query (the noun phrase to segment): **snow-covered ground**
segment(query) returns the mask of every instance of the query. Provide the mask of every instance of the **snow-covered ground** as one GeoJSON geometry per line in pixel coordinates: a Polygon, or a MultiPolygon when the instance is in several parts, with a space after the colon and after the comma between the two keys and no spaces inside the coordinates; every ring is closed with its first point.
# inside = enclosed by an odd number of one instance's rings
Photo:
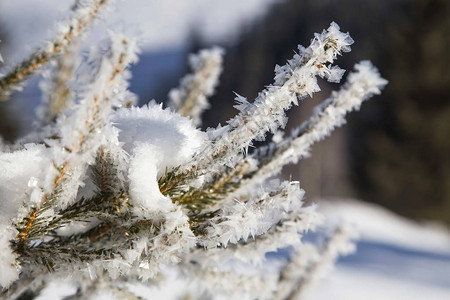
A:
{"type": "Polygon", "coordinates": [[[357,252],[339,260],[334,271],[328,275],[312,293],[311,298],[316,300],[329,299],[388,299],[417,300],[422,299],[433,300],[450,299],[450,233],[446,228],[433,224],[420,224],[399,216],[379,206],[355,201],[330,200],[326,202],[320,202],[321,210],[331,222],[342,220],[355,224],[361,233],[361,238],[357,244],[357,252]]]}

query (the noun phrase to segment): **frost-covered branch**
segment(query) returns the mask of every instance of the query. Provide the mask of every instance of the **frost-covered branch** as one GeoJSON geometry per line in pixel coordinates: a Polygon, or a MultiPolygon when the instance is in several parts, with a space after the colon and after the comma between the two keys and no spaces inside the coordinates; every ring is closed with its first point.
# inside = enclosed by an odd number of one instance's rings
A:
{"type": "Polygon", "coordinates": [[[271,295],[276,288],[277,279],[273,277],[273,272],[267,272],[262,277],[261,274],[264,270],[256,270],[252,272],[238,273],[232,270],[222,270],[219,268],[201,268],[199,265],[190,263],[186,268],[185,276],[191,277],[193,282],[197,283],[201,290],[207,293],[205,294],[213,299],[220,295],[227,299],[271,299],[271,295]]]}
{"type": "Polygon", "coordinates": [[[326,65],[326,63],[331,63],[343,52],[349,52],[353,41],[348,33],[339,32],[339,26],[333,22],[328,29],[315,36],[308,48],[299,46],[299,52],[284,66],[275,68],[275,80],[273,84],[261,92],[253,103],[249,103],[244,97],[237,96],[238,105],[234,106],[241,112],[228,122],[227,126],[218,128],[210,133],[212,142],[207,145],[202,152],[193,159],[191,163],[182,167],[169,185],[167,191],[190,178],[191,174],[208,173],[209,177],[221,172],[224,165],[234,167],[241,152],[248,148],[253,140],[262,140],[268,131],[274,132],[278,127],[282,127],[286,124],[285,110],[290,108],[292,104],[298,105],[298,98],[303,98],[320,90],[316,76],[324,77],[333,82],[338,82],[345,71],[336,66],[326,65]]]}
{"type": "MultiPolygon", "coordinates": [[[[75,197],[83,175],[88,164],[92,162],[100,146],[110,137],[118,134],[113,131],[108,133],[108,127],[104,127],[108,122],[109,115],[114,106],[120,106],[128,92],[126,90],[127,84],[123,78],[125,70],[128,64],[136,60],[136,46],[134,40],[130,40],[121,35],[111,36],[111,43],[107,54],[103,56],[97,70],[92,74],[93,83],[89,84],[86,90],[82,95],[82,100],[65,116],[57,120],[61,139],[49,141],[51,147],[42,151],[49,152],[54,168],[48,170],[42,183],[36,183],[37,188],[40,184],[42,189],[41,194],[29,204],[32,208],[30,214],[25,217],[20,230],[19,239],[29,238],[30,231],[34,228],[37,219],[50,217],[42,212],[51,210],[54,205],[61,207],[67,206],[75,197]]],[[[43,225],[41,219],[38,224],[43,225]]],[[[92,82],[90,77],[86,79],[92,82]]]]}
{"type": "Polygon", "coordinates": [[[261,183],[268,178],[273,176],[279,173],[285,165],[292,163],[296,163],[300,158],[308,156],[312,145],[328,136],[335,129],[345,124],[345,115],[352,111],[358,110],[363,102],[372,96],[380,94],[387,81],[380,77],[378,70],[368,61],[363,61],[355,65],[355,72],[350,73],[344,86],[338,91],[333,91],[332,96],[313,109],[313,114],[310,119],[306,121],[293,131],[291,136],[277,143],[272,143],[257,150],[253,158],[258,160],[258,166],[253,172],[249,171],[247,178],[241,181],[240,189],[237,190],[228,197],[234,198],[250,190],[255,185],[261,183]]]}
{"type": "Polygon", "coordinates": [[[180,87],[173,89],[169,92],[169,106],[183,116],[190,117],[196,126],[201,126],[201,113],[210,107],[207,98],[213,94],[214,90],[218,83],[218,79],[222,71],[223,55],[223,49],[214,46],[214,48],[202,50],[197,54],[189,56],[189,62],[192,69],[193,73],[185,76],[180,83],[180,87]]]}
{"type": "Polygon", "coordinates": [[[324,77],[333,82],[339,82],[344,71],[338,67],[324,64],[331,63],[343,52],[349,52],[353,41],[348,34],[340,32],[337,23],[332,23],[329,28],[320,34],[316,34],[308,48],[299,47],[299,52],[284,66],[275,68],[275,80],[273,84],[261,92],[252,104],[239,95],[236,99],[238,103],[235,107],[240,111],[238,115],[231,119],[226,127],[219,129],[213,143],[198,156],[197,168],[207,168],[214,172],[215,167],[224,164],[234,166],[233,157],[250,146],[253,140],[262,140],[268,131],[274,132],[278,127],[282,127],[286,124],[285,110],[290,108],[292,104],[298,105],[298,98],[304,98],[320,90],[316,76],[324,77]]]}
{"type": "Polygon", "coordinates": [[[37,114],[39,119],[42,124],[48,124],[54,121],[63,110],[73,105],[74,96],[68,85],[74,76],[74,71],[76,63],[76,57],[75,53],[78,46],[76,42],[72,42],[67,48],[54,62],[53,70],[49,71],[47,77],[51,77],[49,81],[42,81],[40,86],[43,93],[43,103],[37,110],[37,114]]]}
{"type": "Polygon", "coordinates": [[[201,265],[205,267],[212,267],[226,262],[232,259],[251,264],[259,265],[266,260],[266,254],[270,252],[274,252],[287,247],[292,247],[296,249],[302,245],[301,240],[302,235],[307,232],[316,229],[317,226],[323,224],[323,216],[315,212],[315,206],[308,206],[297,212],[290,214],[289,218],[282,221],[277,224],[273,224],[271,228],[265,234],[251,238],[250,236],[246,242],[241,241],[235,244],[231,244],[226,247],[217,247],[219,244],[206,250],[197,250],[193,252],[192,256],[189,256],[189,260],[196,261],[201,265]]]}
{"type": "MultiPolygon", "coordinates": [[[[276,224],[300,212],[303,204],[302,200],[304,192],[299,186],[298,182],[284,182],[276,189],[272,191],[259,191],[259,195],[256,195],[244,202],[237,201],[231,205],[226,205],[213,217],[208,220],[208,225],[205,229],[206,233],[205,240],[201,242],[203,246],[208,248],[220,246],[227,247],[229,243],[235,244],[240,241],[247,242],[248,239],[263,235],[276,224]]],[[[273,185],[279,185],[278,182],[273,185]]]]}
{"type": "Polygon", "coordinates": [[[91,25],[98,15],[111,0],[78,0],[73,8],[72,16],[58,26],[58,30],[53,39],[44,46],[22,62],[0,80],[0,100],[6,100],[14,90],[20,90],[22,82],[26,80],[28,76],[36,72],[38,68],[49,62],[53,58],[63,52],[69,47],[73,40],[85,32],[87,28],[91,25]]]}
{"type": "Polygon", "coordinates": [[[303,233],[313,229],[323,221],[322,216],[315,212],[315,206],[304,206],[302,199],[304,191],[300,189],[298,182],[285,182],[281,184],[273,182],[272,187],[265,191],[261,191],[256,195],[243,202],[237,201],[232,204],[226,205],[201,226],[197,230],[202,233],[199,243],[207,250],[195,250],[189,261],[198,261],[201,266],[211,266],[218,265],[231,259],[237,259],[246,263],[259,264],[264,261],[266,253],[290,246],[297,248],[301,245],[300,238],[303,233]]]}

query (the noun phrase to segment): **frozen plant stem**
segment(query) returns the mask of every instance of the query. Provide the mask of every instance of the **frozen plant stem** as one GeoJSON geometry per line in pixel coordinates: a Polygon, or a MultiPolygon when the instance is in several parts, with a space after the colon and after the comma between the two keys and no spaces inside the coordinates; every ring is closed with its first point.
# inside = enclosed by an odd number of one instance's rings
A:
{"type": "Polygon", "coordinates": [[[241,188],[232,194],[231,197],[237,197],[244,192],[253,186],[262,182],[268,178],[278,174],[286,164],[295,163],[301,158],[308,156],[312,145],[330,135],[333,130],[345,124],[345,117],[347,113],[359,109],[362,103],[374,95],[378,95],[387,83],[385,79],[381,78],[377,69],[368,61],[363,61],[355,65],[355,71],[349,74],[346,84],[338,91],[334,91],[331,96],[321,104],[314,108],[312,117],[306,121],[293,131],[292,135],[279,143],[272,143],[267,147],[263,147],[255,156],[259,163],[257,169],[252,173],[247,175],[248,179],[242,181],[241,188]]]}
{"type": "Polygon", "coordinates": [[[87,1],[78,1],[74,6],[72,16],[66,21],[64,26],[59,31],[55,37],[46,46],[35,52],[12,70],[12,71],[0,80],[0,100],[7,100],[14,90],[19,90],[22,82],[26,80],[28,76],[36,72],[38,68],[44,65],[50,60],[64,51],[72,42],[76,38],[82,34],[85,30],[91,24],[98,14],[110,0],[91,0],[87,1]]]}
{"type": "Polygon", "coordinates": [[[52,73],[50,82],[48,84],[46,81],[42,82],[41,88],[43,92],[43,103],[38,111],[38,116],[42,124],[48,124],[55,121],[59,114],[65,109],[71,106],[73,98],[73,94],[68,85],[69,81],[73,79],[75,68],[74,63],[76,55],[75,53],[78,46],[78,42],[74,41],[67,48],[57,59],[52,73]]]}
{"type": "Polygon", "coordinates": [[[190,117],[196,126],[201,126],[201,114],[210,106],[207,98],[213,94],[214,90],[218,83],[219,76],[222,71],[223,55],[223,49],[216,47],[209,49],[201,50],[198,54],[190,56],[189,60],[193,73],[187,75],[182,79],[178,88],[172,89],[169,93],[169,106],[183,116],[190,117]]]}
{"type": "Polygon", "coordinates": [[[24,218],[24,226],[20,228],[18,237],[20,241],[27,238],[37,216],[53,206],[46,205],[47,201],[51,200],[64,208],[74,197],[79,184],[80,171],[84,171],[88,162],[90,162],[99,149],[101,140],[98,136],[102,133],[101,129],[107,124],[110,113],[114,105],[121,105],[116,100],[121,98],[116,95],[120,89],[121,77],[128,64],[136,60],[135,51],[135,40],[129,40],[119,35],[112,37],[111,45],[109,51],[102,59],[95,76],[96,80],[91,85],[80,104],[76,106],[69,117],[60,119],[62,139],[53,147],[60,158],[60,162],[56,164],[61,166],[54,180],[53,188],[44,195],[39,205],[31,210],[29,216],[24,218]],[[61,191],[65,192],[61,197],[61,191]],[[71,194],[66,192],[71,190],[71,194]]]}
{"type": "MultiPolygon", "coordinates": [[[[338,91],[334,91],[331,96],[313,110],[313,116],[294,130],[291,136],[277,143],[273,142],[266,146],[256,149],[255,153],[246,158],[242,157],[235,167],[209,184],[207,188],[210,195],[220,187],[222,194],[229,194],[223,199],[215,198],[208,202],[212,210],[216,209],[225,203],[229,203],[234,199],[238,199],[245,196],[255,186],[267,179],[278,174],[286,164],[295,163],[300,159],[308,156],[312,145],[328,136],[336,128],[345,124],[345,117],[350,111],[359,110],[362,103],[374,95],[378,95],[387,83],[385,79],[381,78],[377,69],[368,61],[363,61],[355,65],[355,71],[349,74],[346,84],[338,91]]],[[[188,192],[179,197],[174,198],[184,204],[194,197],[188,192]]]]}
{"type": "Polygon", "coordinates": [[[228,122],[227,130],[218,138],[214,142],[202,155],[199,165],[205,167],[205,163],[210,168],[225,161],[226,165],[233,156],[246,149],[254,139],[263,139],[267,131],[274,131],[279,127],[285,125],[286,120],[284,111],[290,108],[292,104],[298,105],[298,98],[303,98],[319,90],[316,76],[324,77],[333,82],[339,82],[344,71],[338,67],[324,66],[327,62],[332,63],[341,52],[348,52],[353,41],[348,34],[340,32],[337,24],[332,23],[328,29],[321,34],[317,34],[307,49],[299,47],[299,52],[284,66],[275,68],[275,81],[273,85],[262,91],[252,104],[240,97],[236,100],[240,103],[237,107],[241,112],[228,122]],[[214,160],[213,165],[208,165],[214,160]]]}
{"type": "Polygon", "coordinates": [[[240,111],[237,116],[228,121],[228,125],[221,129],[221,134],[216,138],[193,160],[193,164],[184,169],[175,177],[174,181],[180,181],[190,173],[203,173],[206,169],[211,176],[219,172],[224,164],[233,167],[237,162],[233,160],[248,148],[253,140],[262,140],[268,131],[274,132],[278,127],[282,127],[286,124],[285,110],[289,109],[292,104],[298,105],[298,98],[303,98],[320,90],[316,76],[324,77],[333,82],[338,82],[342,76],[344,71],[338,67],[327,66],[326,63],[331,63],[343,52],[349,52],[353,41],[349,35],[339,31],[339,26],[333,22],[328,29],[321,34],[316,34],[308,48],[299,47],[299,52],[286,65],[281,67],[277,66],[275,70],[275,83],[260,93],[253,103],[249,103],[245,98],[238,96],[236,100],[240,103],[235,106],[240,111]]]}

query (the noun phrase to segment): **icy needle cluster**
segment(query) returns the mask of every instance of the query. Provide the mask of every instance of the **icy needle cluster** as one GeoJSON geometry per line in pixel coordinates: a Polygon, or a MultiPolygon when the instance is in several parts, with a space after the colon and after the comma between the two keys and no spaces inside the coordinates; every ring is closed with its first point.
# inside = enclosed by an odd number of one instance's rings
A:
{"type": "Polygon", "coordinates": [[[55,36],[52,40],[48,42],[41,48],[14,68],[7,75],[0,79],[0,100],[6,100],[13,92],[21,89],[22,84],[29,75],[33,74],[42,66],[48,63],[51,59],[65,51],[74,41],[78,39],[95,20],[98,16],[113,0],[77,0],[72,9],[72,15],[64,22],[58,24],[55,36]]]}
{"type": "Polygon", "coordinates": [[[180,115],[189,117],[197,127],[201,124],[201,113],[210,107],[207,98],[213,94],[222,70],[222,65],[223,61],[222,57],[224,52],[221,48],[216,47],[200,51],[197,55],[190,56],[189,60],[193,73],[187,75],[181,80],[180,87],[173,89],[169,92],[169,97],[170,101],[169,106],[173,109],[177,111],[180,115]]]}
{"type": "MultiPolygon", "coordinates": [[[[319,90],[318,76],[338,83],[345,71],[332,64],[341,53],[348,52],[353,41],[348,34],[340,31],[337,24],[331,23],[330,27],[314,37],[307,49],[299,45],[299,52],[283,66],[276,66],[274,83],[262,91],[253,102],[238,95],[236,107],[240,112],[226,124],[205,132],[198,129],[201,114],[208,105],[207,99],[213,92],[220,74],[223,51],[217,48],[202,51],[190,59],[193,72],[182,79],[180,87],[170,91],[170,109],[153,101],[142,107],[133,106],[135,96],[127,90],[130,64],[136,63],[138,50],[134,38],[112,32],[103,47],[93,49],[76,71],[66,60],[79,55],[79,49],[63,36],[64,43],[58,46],[59,58],[54,58],[55,47],[33,53],[29,61],[42,54],[49,60],[56,59],[49,69],[54,75],[46,77],[50,82],[44,84],[44,104],[40,109],[41,122],[45,127],[10,145],[3,145],[0,154],[0,245],[0,284],[3,288],[2,297],[14,299],[30,291],[36,295],[45,288],[45,283],[69,274],[76,291],[74,298],[86,298],[107,289],[112,298],[133,297],[132,284],[163,285],[169,274],[177,274],[197,287],[194,297],[218,298],[227,296],[254,299],[294,297],[313,283],[325,267],[330,265],[341,251],[340,243],[346,245],[349,235],[333,235],[323,248],[302,242],[302,236],[324,222],[314,205],[305,205],[299,182],[268,180],[286,165],[306,156],[313,144],[344,123],[346,113],[359,108],[363,101],[380,92],[386,82],[369,62],[360,62],[347,78],[347,83],[314,111],[313,116],[289,137],[247,153],[252,141],[264,139],[267,132],[276,132],[286,124],[285,110],[319,90]],[[267,253],[290,247],[293,254],[288,263],[281,263],[275,268],[266,266],[267,253]]],[[[75,16],[66,24],[74,35],[93,19],[104,1],[82,1],[74,7],[75,16]]],[[[20,66],[6,75],[0,85],[0,95],[9,96],[16,83],[12,78],[24,69],[20,66]]],[[[187,298],[193,291],[186,289],[187,298]]]]}

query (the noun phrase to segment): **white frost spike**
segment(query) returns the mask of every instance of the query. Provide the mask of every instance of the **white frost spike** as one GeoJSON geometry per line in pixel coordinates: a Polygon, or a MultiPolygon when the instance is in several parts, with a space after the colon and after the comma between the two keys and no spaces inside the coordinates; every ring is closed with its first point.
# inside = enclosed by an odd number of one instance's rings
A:
{"type": "Polygon", "coordinates": [[[280,187],[274,191],[260,191],[260,195],[257,195],[244,202],[236,201],[234,204],[223,207],[218,215],[210,220],[210,225],[207,230],[206,241],[202,244],[207,247],[214,247],[219,244],[225,248],[229,243],[235,244],[242,240],[245,242],[250,238],[254,238],[264,234],[271,228],[280,222],[289,218],[292,214],[300,211],[303,204],[302,199],[305,192],[299,187],[298,183],[284,182],[281,185],[277,182],[273,184],[280,187]]]}
{"type": "Polygon", "coordinates": [[[173,89],[169,92],[169,106],[183,116],[190,117],[196,126],[201,125],[201,113],[210,107],[207,98],[213,94],[214,90],[218,83],[218,79],[222,71],[223,55],[224,51],[222,48],[214,47],[215,48],[201,50],[198,54],[189,56],[189,60],[193,73],[185,76],[180,83],[180,87],[173,89]]]}
{"type": "Polygon", "coordinates": [[[323,224],[323,216],[316,212],[316,206],[306,206],[294,211],[289,214],[288,218],[273,226],[267,233],[245,243],[241,242],[234,245],[229,244],[227,248],[210,248],[206,251],[202,250],[196,250],[188,257],[187,261],[195,261],[204,268],[209,267],[213,267],[222,265],[230,260],[237,260],[245,263],[249,263],[255,265],[259,265],[266,260],[266,253],[273,252],[283,248],[290,247],[297,249],[302,245],[301,238],[303,234],[314,229],[318,226],[323,224]]]}
{"type": "Polygon", "coordinates": [[[249,191],[254,186],[262,182],[266,179],[279,173],[284,165],[291,163],[296,163],[301,157],[305,157],[309,155],[310,147],[327,136],[336,128],[345,124],[345,115],[354,110],[359,110],[362,102],[368,99],[373,95],[378,95],[387,83],[385,79],[381,78],[377,69],[368,61],[363,61],[355,65],[355,72],[350,73],[344,86],[338,91],[334,91],[330,97],[314,109],[312,117],[295,130],[293,132],[292,136],[278,143],[273,143],[261,151],[256,156],[262,153],[260,165],[257,170],[249,180],[242,182],[241,187],[228,197],[232,199],[249,191]],[[265,158],[264,152],[268,153],[265,158]]]}
{"type": "Polygon", "coordinates": [[[151,105],[141,108],[119,109],[112,118],[113,125],[120,130],[119,140],[123,145],[123,149],[131,156],[129,172],[130,182],[130,191],[133,201],[149,209],[155,210],[168,208],[170,200],[161,194],[156,180],[163,175],[166,171],[183,164],[187,163],[206,141],[206,135],[195,128],[190,120],[172,112],[168,109],[162,109],[160,105],[151,102],[151,105]]]}
{"type": "Polygon", "coordinates": [[[61,143],[51,143],[55,157],[55,164],[65,169],[59,176],[65,180],[58,180],[66,186],[60,189],[64,192],[59,197],[63,207],[75,198],[78,187],[81,183],[88,164],[92,163],[99,147],[107,143],[109,139],[114,139],[117,133],[106,126],[109,122],[110,115],[114,107],[120,107],[127,98],[128,94],[126,90],[128,86],[126,79],[131,75],[125,70],[129,64],[137,61],[137,51],[136,40],[119,34],[110,33],[109,49],[101,59],[95,71],[85,78],[89,83],[81,94],[82,100],[74,108],[65,115],[60,117],[57,124],[60,129],[61,143]]]}
{"type": "Polygon", "coordinates": [[[263,140],[267,131],[275,132],[279,127],[283,127],[286,122],[285,110],[290,108],[292,104],[298,104],[298,97],[302,98],[320,90],[316,76],[325,77],[334,82],[343,73],[338,69],[323,65],[328,62],[332,63],[341,52],[348,52],[353,41],[348,34],[339,31],[339,26],[333,22],[328,29],[316,35],[307,49],[300,47],[300,53],[295,55],[284,67],[275,67],[275,80],[273,85],[260,92],[255,101],[248,105],[243,105],[240,113],[229,121],[225,132],[211,144],[205,150],[196,162],[196,168],[201,169],[207,168],[213,172],[220,172],[220,166],[224,164],[234,166],[234,159],[238,153],[246,149],[251,144],[252,140],[263,140]]]}
{"type": "Polygon", "coordinates": [[[54,38],[31,55],[14,69],[4,78],[0,80],[0,99],[7,99],[13,91],[21,90],[23,82],[28,76],[36,72],[39,67],[48,62],[57,55],[64,51],[73,41],[85,33],[87,28],[97,19],[101,11],[104,11],[113,0],[82,0],[76,2],[72,9],[72,15],[56,26],[56,32],[54,38]]]}

